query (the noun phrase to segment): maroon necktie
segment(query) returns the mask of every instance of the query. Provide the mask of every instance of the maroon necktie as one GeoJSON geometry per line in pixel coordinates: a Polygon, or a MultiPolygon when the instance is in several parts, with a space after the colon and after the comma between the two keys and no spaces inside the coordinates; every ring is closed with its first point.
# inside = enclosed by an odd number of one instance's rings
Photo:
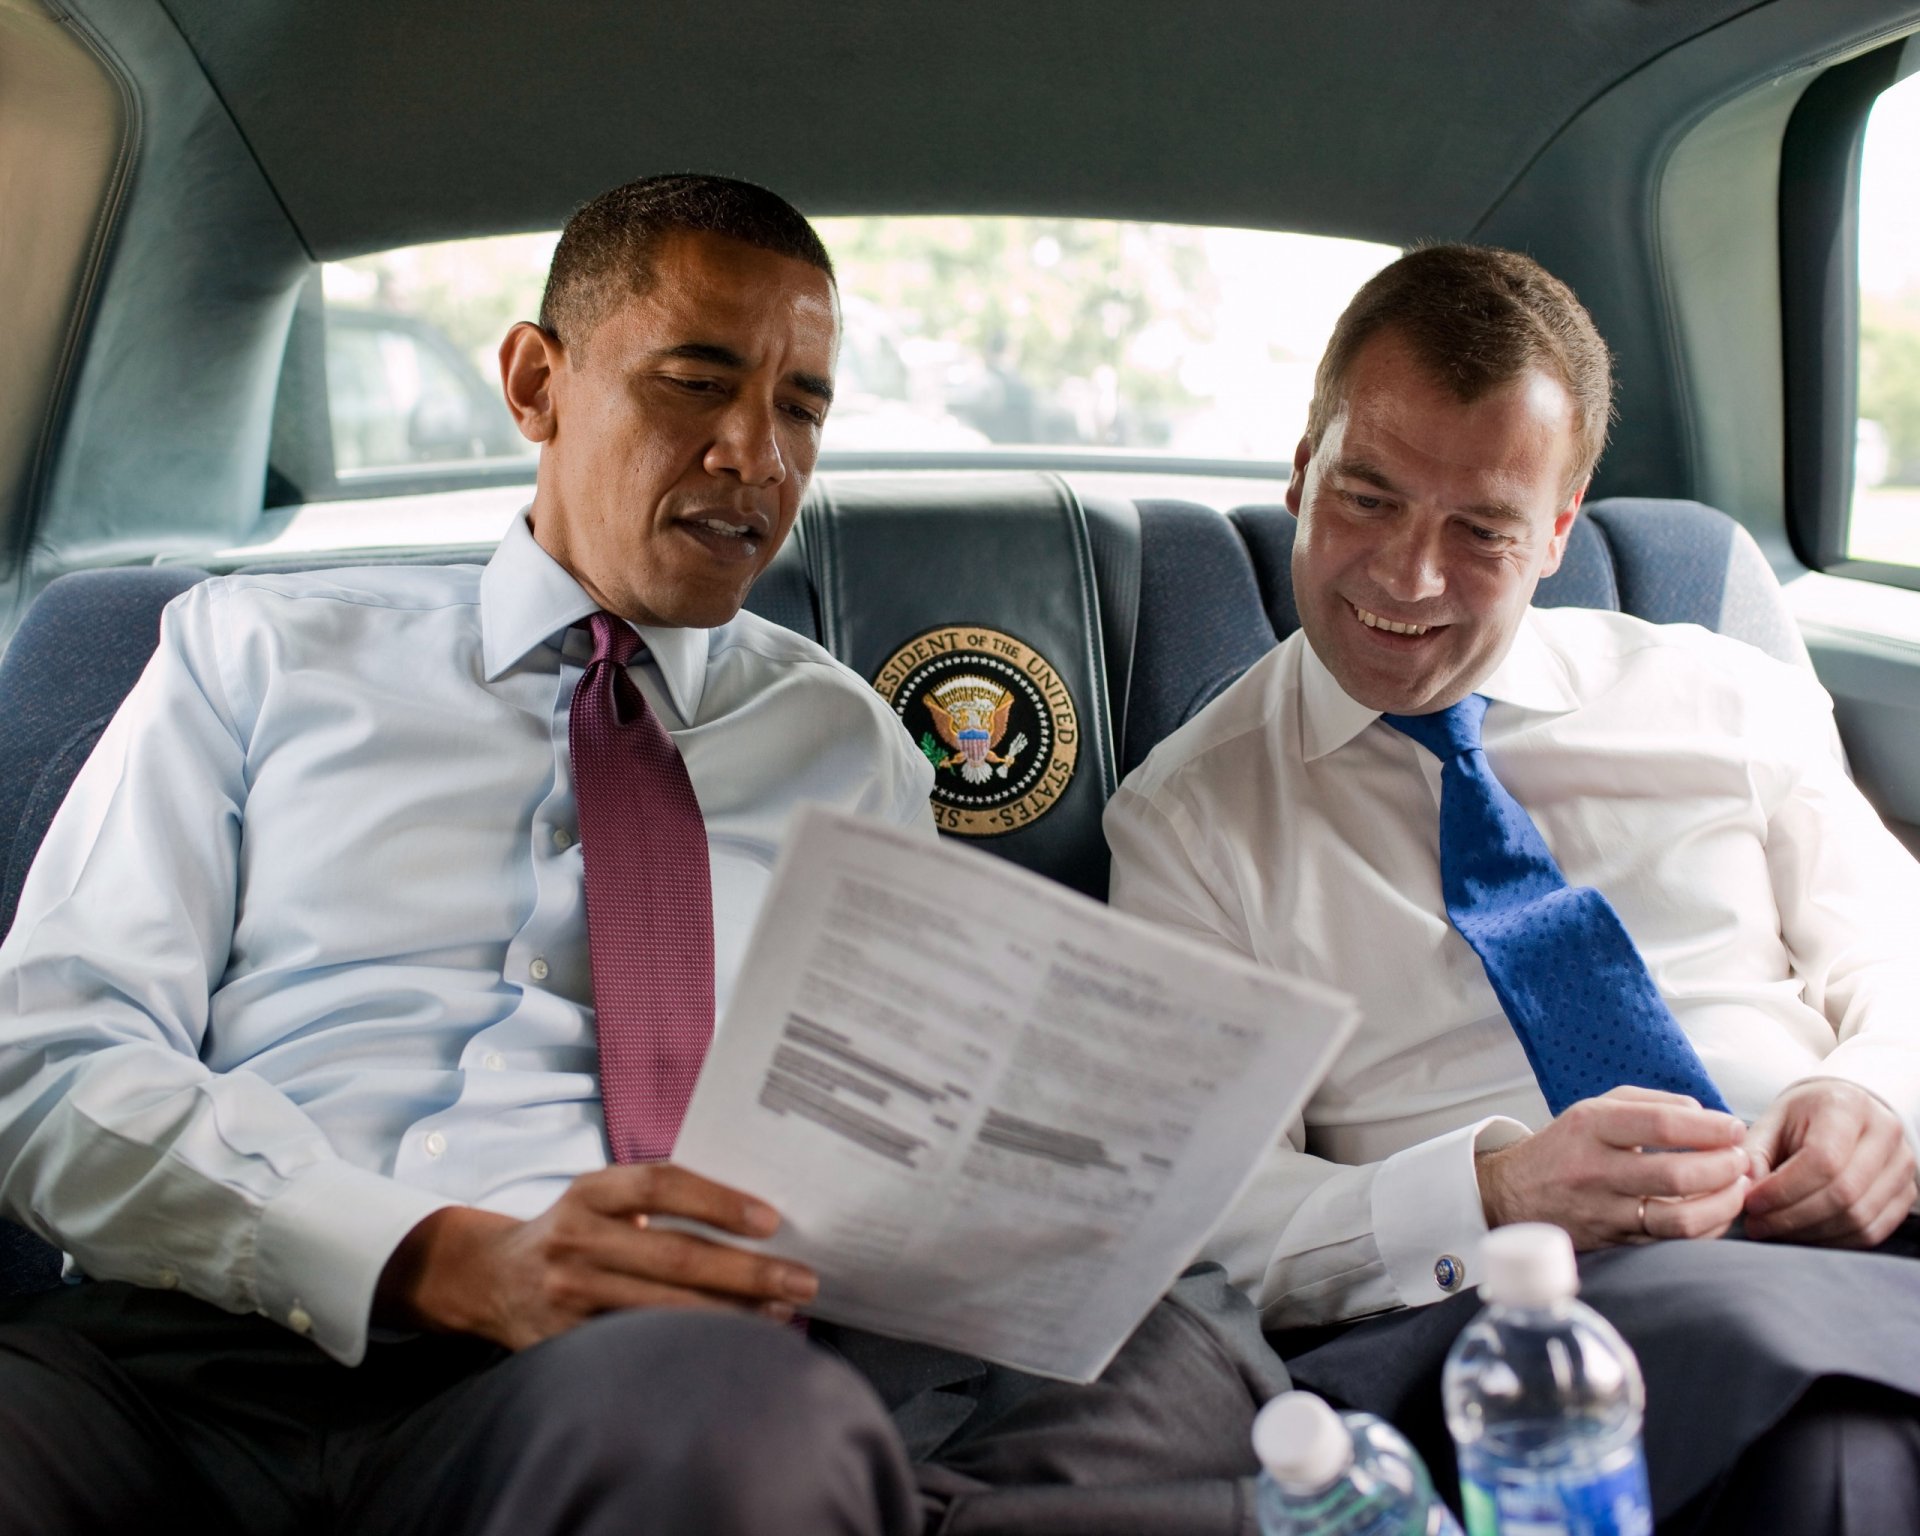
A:
{"type": "Polygon", "coordinates": [[[714,959],[708,846],[703,816],[680,753],[626,671],[642,642],[625,622],[601,611],[588,619],[595,650],[575,692],[570,711],[570,754],[585,875],[589,945],[604,1113],[612,1156],[617,1163],[656,1161],[669,1156],[714,1027],[714,959]]]}

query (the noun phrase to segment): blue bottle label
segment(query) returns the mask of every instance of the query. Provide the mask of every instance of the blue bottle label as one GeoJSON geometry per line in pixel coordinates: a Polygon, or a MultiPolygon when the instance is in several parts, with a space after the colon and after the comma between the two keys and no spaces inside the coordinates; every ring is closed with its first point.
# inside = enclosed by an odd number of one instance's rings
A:
{"type": "Polygon", "coordinates": [[[1643,1455],[1636,1448],[1631,1459],[1602,1473],[1579,1480],[1544,1478],[1490,1466],[1463,1472],[1462,1489],[1468,1536],[1652,1536],[1654,1526],[1643,1455]]]}

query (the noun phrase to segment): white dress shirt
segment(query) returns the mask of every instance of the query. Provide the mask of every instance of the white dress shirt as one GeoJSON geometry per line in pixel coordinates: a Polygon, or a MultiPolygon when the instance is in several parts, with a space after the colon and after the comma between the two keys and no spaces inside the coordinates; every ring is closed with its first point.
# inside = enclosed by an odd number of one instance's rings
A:
{"type": "MultiPolygon", "coordinates": [[[[1432,1301],[1478,1279],[1466,1271],[1485,1228],[1472,1157],[1547,1123],[1549,1111],[1476,955],[1446,918],[1439,868],[1440,761],[1346,694],[1298,632],[1159,748],[1127,781],[1107,811],[1115,905],[1353,993],[1364,1025],[1207,1246],[1276,1327],[1322,1322],[1432,1301]]],[[[1845,776],[1828,699],[1810,673],[1693,626],[1653,626],[1620,613],[1531,610],[1504,662],[1478,691],[1491,698],[1483,738],[1495,775],[1529,812],[1570,883],[1598,887],[1614,904],[1662,993],[1733,1111],[1751,1121],[1788,1085],[1814,1076],[1851,1079],[1894,1106],[1920,1141],[1920,871],[1845,776]]]]}
{"type": "MultiPolygon", "coordinates": [[[[460,1202],[529,1218],[606,1157],[568,740],[570,698],[592,648],[575,623],[596,607],[520,517],[488,565],[391,567],[207,580],[168,606],[157,653],[78,777],[40,850],[0,957],[0,1210],[62,1246],[85,1274],[184,1289],[229,1309],[275,1316],[350,1364],[362,1355],[375,1281],[400,1239],[430,1211],[460,1202]]],[[[790,814],[812,801],[927,829],[931,767],[875,692],[811,642],[745,612],[715,631],[639,628],[650,653],[631,673],[681,750],[708,826],[718,1002],[723,1011],[790,814]]]]}

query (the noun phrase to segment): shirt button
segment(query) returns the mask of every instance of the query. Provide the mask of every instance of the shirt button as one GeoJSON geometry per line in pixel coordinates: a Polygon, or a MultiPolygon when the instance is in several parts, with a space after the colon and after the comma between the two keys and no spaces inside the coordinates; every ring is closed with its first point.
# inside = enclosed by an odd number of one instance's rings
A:
{"type": "Polygon", "coordinates": [[[555,849],[562,852],[567,850],[573,845],[573,836],[565,827],[556,827],[552,833],[552,842],[555,849]]]}
{"type": "Polygon", "coordinates": [[[314,1325],[312,1317],[303,1307],[296,1303],[289,1312],[287,1318],[287,1326],[296,1333],[304,1336],[311,1333],[314,1325]]]}
{"type": "Polygon", "coordinates": [[[504,1056],[497,1051],[488,1053],[485,1057],[483,1064],[487,1071],[498,1072],[505,1070],[506,1062],[504,1056]]]}
{"type": "Polygon", "coordinates": [[[440,1133],[436,1131],[427,1134],[423,1143],[426,1154],[432,1158],[437,1158],[443,1155],[447,1145],[446,1138],[440,1133]]]}
{"type": "Polygon", "coordinates": [[[1465,1267],[1458,1257],[1451,1255],[1441,1255],[1434,1265],[1434,1277],[1436,1285],[1444,1292],[1453,1293],[1465,1282],[1465,1267]]]}
{"type": "Polygon", "coordinates": [[[537,982],[541,982],[547,979],[550,973],[549,963],[543,957],[536,957],[530,963],[528,969],[531,979],[537,982]]]}
{"type": "Polygon", "coordinates": [[[178,1289],[180,1282],[180,1278],[178,1272],[170,1268],[162,1268],[153,1275],[153,1284],[159,1288],[169,1290],[178,1289]]]}

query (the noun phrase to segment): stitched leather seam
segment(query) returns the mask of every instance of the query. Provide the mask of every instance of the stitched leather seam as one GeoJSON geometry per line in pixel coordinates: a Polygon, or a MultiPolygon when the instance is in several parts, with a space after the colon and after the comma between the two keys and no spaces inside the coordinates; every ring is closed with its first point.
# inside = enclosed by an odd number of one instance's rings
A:
{"type": "Polygon", "coordinates": [[[1106,674],[1103,633],[1091,542],[1085,514],[1076,495],[1060,475],[1048,471],[1044,478],[1051,484],[1067,522],[1074,549],[1074,567],[1078,578],[1082,629],[1082,652],[1091,682],[1091,709],[1097,723],[1100,749],[1097,764],[1103,801],[1116,791],[1117,744],[1113,741],[1108,703],[1109,681],[1106,674]]]}

